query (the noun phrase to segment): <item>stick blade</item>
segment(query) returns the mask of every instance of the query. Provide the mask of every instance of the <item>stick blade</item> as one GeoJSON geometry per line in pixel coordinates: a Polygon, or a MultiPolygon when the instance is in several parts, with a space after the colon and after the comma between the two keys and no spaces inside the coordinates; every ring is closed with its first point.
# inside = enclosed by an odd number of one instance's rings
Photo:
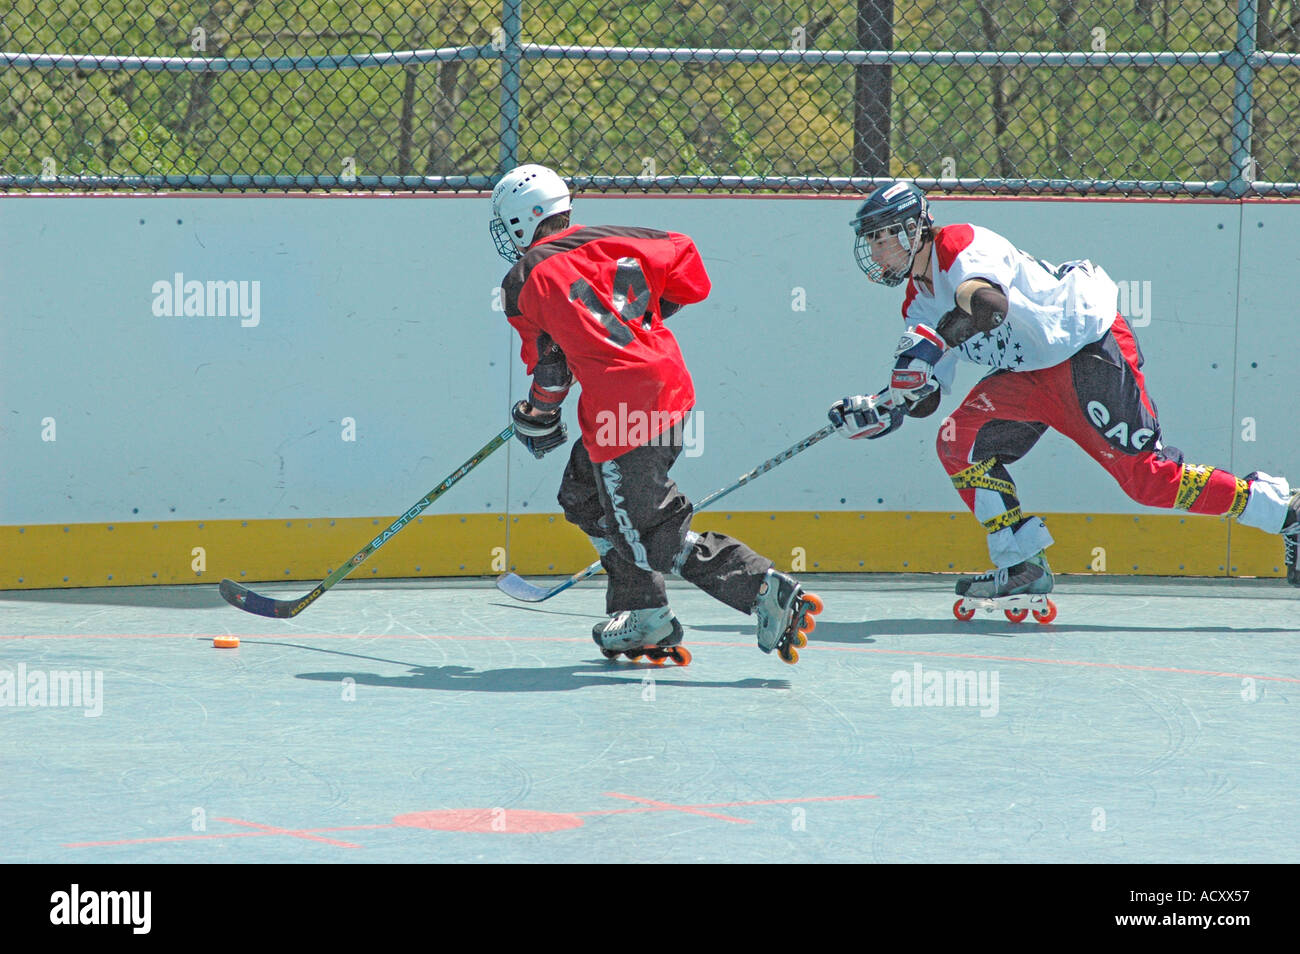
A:
{"type": "Polygon", "coordinates": [[[262,596],[229,579],[223,579],[219,586],[220,595],[232,606],[253,614],[270,618],[285,618],[293,615],[293,608],[295,601],[281,601],[262,596]]]}
{"type": "Polygon", "coordinates": [[[527,602],[542,602],[551,595],[551,591],[528,582],[516,574],[509,573],[499,577],[496,581],[497,588],[508,596],[517,600],[527,602]]]}

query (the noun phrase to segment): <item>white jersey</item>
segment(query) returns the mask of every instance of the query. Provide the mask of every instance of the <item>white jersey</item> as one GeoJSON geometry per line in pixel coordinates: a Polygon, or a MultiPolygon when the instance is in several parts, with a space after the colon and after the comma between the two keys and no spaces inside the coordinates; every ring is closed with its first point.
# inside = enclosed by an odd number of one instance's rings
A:
{"type": "Polygon", "coordinates": [[[936,229],[931,249],[932,295],[910,279],[901,313],[909,330],[921,322],[933,328],[956,304],[956,289],[970,279],[984,279],[1003,288],[1008,297],[1008,313],[1004,321],[989,333],[977,334],[949,352],[935,368],[944,393],[950,390],[959,358],[996,369],[1031,372],[1064,362],[1084,346],[1103,337],[1117,316],[1118,288],[1101,267],[1087,261],[1072,261],[1056,266],[1025,254],[998,234],[980,226],[957,224],[936,229]]]}

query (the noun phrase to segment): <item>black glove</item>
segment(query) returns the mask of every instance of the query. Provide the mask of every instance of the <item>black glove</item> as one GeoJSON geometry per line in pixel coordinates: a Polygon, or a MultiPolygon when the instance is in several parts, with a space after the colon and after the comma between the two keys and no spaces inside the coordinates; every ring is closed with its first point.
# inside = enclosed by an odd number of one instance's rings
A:
{"type": "Polygon", "coordinates": [[[526,400],[520,400],[512,409],[515,435],[534,457],[541,459],[544,455],[567,441],[567,430],[561,419],[561,411],[558,407],[551,413],[541,416],[535,416],[529,413],[531,406],[526,400]]]}

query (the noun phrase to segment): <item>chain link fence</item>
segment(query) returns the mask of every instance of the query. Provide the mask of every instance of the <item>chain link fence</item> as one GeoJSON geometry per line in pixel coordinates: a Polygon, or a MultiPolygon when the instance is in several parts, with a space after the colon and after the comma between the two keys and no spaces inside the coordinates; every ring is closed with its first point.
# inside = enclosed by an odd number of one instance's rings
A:
{"type": "Polygon", "coordinates": [[[518,161],[546,162],[584,188],[632,190],[862,190],[887,177],[907,177],[935,191],[1219,195],[1300,193],[1300,0],[1122,0],[1119,6],[1073,0],[805,0],[801,2],[524,0],[289,0],[206,0],[198,2],[8,0],[0,35],[0,188],[481,190],[518,161]]]}

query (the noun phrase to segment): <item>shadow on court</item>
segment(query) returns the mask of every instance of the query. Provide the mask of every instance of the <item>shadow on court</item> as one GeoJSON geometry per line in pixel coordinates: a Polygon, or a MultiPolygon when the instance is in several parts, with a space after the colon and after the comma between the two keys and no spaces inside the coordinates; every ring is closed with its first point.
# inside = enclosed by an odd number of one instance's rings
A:
{"type": "Polygon", "coordinates": [[[669,664],[661,667],[648,663],[597,661],[551,668],[524,667],[481,670],[459,665],[426,666],[379,657],[280,641],[247,638],[243,641],[250,645],[275,646],[408,667],[411,672],[397,676],[385,676],[373,673],[339,672],[298,673],[295,679],[338,683],[350,677],[359,685],[428,690],[498,692],[562,692],[598,686],[637,686],[645,675],[652,675],[657,686],[678,686],[694,688],[765,689],[785,690],[791,687],[789,680],[750,678],[728,681],[674,678],[672,674],[680,668],[669,664]]]}
{"type": "Polygon", "coordinates": [[[417,667],[410,673],[400,676],[383,676],[371,673],[341,672],[300,673],[295,678],[317,681],[338,683],[350,677],[359,685],[411,689],[516,693],[523,692],[561,692],[599,686],[638,686],[645,675],[652,675],[656,686],[680,686],[685,688],[740,689],[790,689],[788,680],[750,678],[733,681],[686,680],[670,678],[674,667],[628,664],[615,671],[614,664],[579,665],[548,668],[511,668],[479,671],[470,667],[455,665],[431,667],[417,667]]]}

